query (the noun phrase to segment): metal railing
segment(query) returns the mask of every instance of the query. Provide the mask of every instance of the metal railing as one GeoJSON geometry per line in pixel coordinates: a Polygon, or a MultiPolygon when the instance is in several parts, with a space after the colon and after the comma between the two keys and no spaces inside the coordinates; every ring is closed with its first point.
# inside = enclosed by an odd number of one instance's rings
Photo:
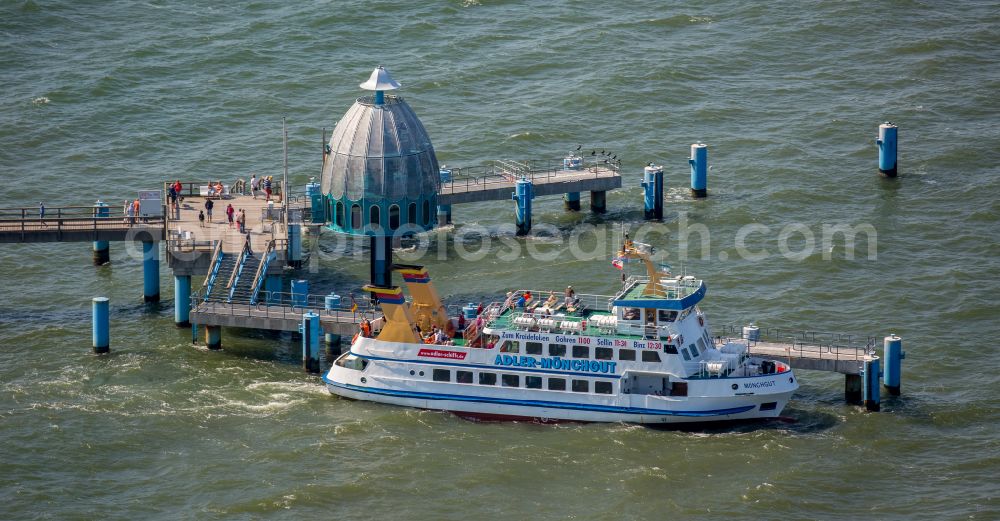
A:
{"type": "Polygon", "coordinates": [[[303,295],[286,292],[272,292],[262,291],[260,303],[252,304],[247,300],[232,301],[230,302],[204,301],[202,295],[191,295],[192,311],[219,315],[264,318],[299,319],[306,312],[317,313],[321,319],[331,319],[337,322],[348,323],[358,323],[364,317],[374,322],[380,313],[379,309],[358,301],[358,308],[353,311],[350,305],[344,305],[334,309],[325,309],[325,295],[306,295],[303,303],[303,295]]]}
{"type": "MultiPolygon", "coordinates": [[[[220,264],[219,263],[220,258],[223,254],[222,251],[223,241],[217,241],[217,242],[210,261],[209,268],[210,272],[203,282],[202,288],[208,288],[210,289],[218,272],[220,264]]],[[[206,291],[206,297],[209,292],[210,291],[206,291]]]]}
{"type": "Polygon", "coordinates": [[[43,216],[38,207],[0,208],[0,232],[17,232],[40,231],[56,232],[73,231],[126,230],[132,228],[140,229],[147,228],[163,228],[165,221],[163,216],[137,216],[129,217],[121,215],[121,208],[110,207],[78,206],[46,208],[43,216]],[[103,207],[110,213],[106,216],[98,215],[103,207]]]}
{"type": "Polygon", "coordinates": [[[561,160],[535,160],[527,161],[497,160],[481,166],[457,168],[448,167],[452,172],[452,180],[441,184],[439,194],[446,194],[503,187],[512,185],[519,179],[523,178],[535,183],[548,182],[559,178],[566,179],[613,177],[620,175],[618,163],[607,160],[595,160],[587,158],[582,166],[576,169],[565,168],[561,160]]]}
{"type": "MultiPolygon", "coordinates": [[[[853,360],[862,360],[875,354],[878,338],[873,336],[827,332],[816,332],[783,328],[759,328],[759,340],[747,342],[751,353],[758,342],[774,344],[785,348],[787,356],[817,359],[853,360]]],[[[716,337],[717,342],[723,343],[737,339],[745,340],[742,335],[742,326],[724,325],[717,330],[724,334],[716,337]]]]}
{"type": "Polygon", "coordinates": [[[253,289],[250,301],[251,304],[256,304],[262,282],[262,278],[266,272],[267,267],[271,261],[270,257],[273,253],[275,248],[275,240],[271,239],[267,244],[263,253],[252,283],[252,287],[253,289]]]}

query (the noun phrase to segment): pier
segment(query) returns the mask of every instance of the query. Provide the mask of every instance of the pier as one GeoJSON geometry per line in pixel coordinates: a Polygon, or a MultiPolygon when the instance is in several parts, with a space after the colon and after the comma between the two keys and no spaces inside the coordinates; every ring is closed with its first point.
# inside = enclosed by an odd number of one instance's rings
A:
{"type": "MultiPolygon", "coordinates": [[[[532,183],[534,196],[562,195],[590,191],[593,195],[622,187],[622,180],[618,163],[603,159],[586,159],[574,166],[554,161],[520,161],[502,160],[494,161],[487,166],[451,169],[453,176],[450,181],[443,182],[437,196],[439,206],[495,200],[511,200],[518,180],[526,180],[532,183]]],[[[602,200],[600,208],[604,209],[602,200]]]]}

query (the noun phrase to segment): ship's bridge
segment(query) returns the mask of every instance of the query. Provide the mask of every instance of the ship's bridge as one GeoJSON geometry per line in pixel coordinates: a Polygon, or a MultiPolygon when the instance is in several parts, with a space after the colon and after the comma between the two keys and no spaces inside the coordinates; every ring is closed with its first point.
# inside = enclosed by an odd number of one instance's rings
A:
{"type": "Polygon", "coordinates": [[[703,280],[698,279],[693,276],[676,276],[674,277],[661,277],[653,282],[657,287],[651,292],[647,286],[651,283],[649,277],[631,277],[626,280],[625,287],[614,297],[613,306],[620,307],[655,309],[681,311],[692,307],[703,299],[706,291],[706,286],[703,280]]]}

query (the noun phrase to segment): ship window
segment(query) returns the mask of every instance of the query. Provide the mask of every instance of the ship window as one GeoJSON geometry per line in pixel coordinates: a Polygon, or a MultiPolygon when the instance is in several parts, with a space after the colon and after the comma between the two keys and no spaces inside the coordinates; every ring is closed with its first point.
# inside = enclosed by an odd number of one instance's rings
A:
{"type": "Polygon", "coordinates": [[[589,346],[574,345],[572,349],[572,358],[589,358],[589,346]]]}
{"type": "Polygon", "coordinates": [[[456,383],[473,384],[473,372],[467,371],[458,370],[456,373],[456,383]]]}
{"type": "Polygon", "coordinates": [[[451,378],[451,374],[450,370],[444,369],[434,369],[432,375],[433,381],[444,382],[450,382],[451,378]]]}
{"type": "Polygon", "coordinates": [[[335,365],[349,369],[363,371],[367,366],[369,362],[368,360],[360,358],[347,352],[335,361],[335,365]]]}
{"type": "Polygon", "coordinates": [[[511,374],[501,374],[501,385],[505,387],[519,387],[519,376],[511,374]]]}
{"type": "Polygon", "coordinates": [[[428,225],[430,221],[430,205],[428,200],[424,200],[422,205],[423,213],[423,225],[428,225]]]}
{"type": "Polygon", "coordinates": [[[562,357],[566,355],[566,345],[560,344],[550,344],[548,350],[549,348],[549,356],[557,356],[562,357]]]}
{"type": "Polygon", "coordinates": [[[595,382],[594,389],[595,393],[602,394],[612,394],[612,383],[610,382],[599,381],[595,382]]]}
{"type": "Polygon", "coordinates": [[[398,205],[391,205],[389,209],[388,220],[389,218],[389,229],[393,231],[399,228],[400,224],[400,209],[398,205]]]}
{"type": "Polygon", "coordinates": [[[604,347],[596,347],[595,350],[595,358],[599,360],[613,360],[613,349],[604,347]]]}
{"type": "Polygon", "coordinates": [[[640,317],[640,312],[639,308],[625,308],[623,315],[623,320],[638,320],[640,317]]]}
{"type": "Polygon", "coordinates": [[[676,346],[672,344],[664,344],[664,349],[666,353],[671,354],[678,354],[676,346]]]}
{"type": "Polygon", "coordinates": [[[692,358],[698,357],[699,353],[699,352],[694,344],[690,344],[688,347],[691,353],[692,358]]]}
{"type": "Polygon", "coordinates": [[[619,360],[631,361],[635,361],[636,357],[635,350],[631,349],[619,349],[619,360]]]}
{"type": "Polygon", "coordinates": [[[407,219],[407,224],[417,224],[417,208],[416,203],[411,202],[408,206],[407,219]]]}
{"type": "Polygon", "coordinates": [[[542,344],[537,342],[526,342],[525,347],[525,354],[542,355],[542,344]]]}
{"type": "Polygon", "coordinates": [[[703,338],[698,338],[697,343],[699,351],[704,351],[706,348],[706,344],[703,338]]]}
{"type": "Polygon", "coordinates": [[[515,341],[507,340],[501,347],[500,352],[515,353],[520,353],[520,341],[515,341]]]}
{"type": "Polygon", "coordinates": [[[658,316],[659,322],[672,322],[676,319],[677,315],[677,311],[662,310],[658,310],[658,316]]]}
{"type": "Polygon", "coordinates": [[[661,360],[659,355],[656,351],[652,351],[644,350],[641,356],[643,362],[660,362],[661,360]]]}
{"type": "Polygon", "coordinates": [[[688,387],[687,382],[672,382],[670,390],[670,396],[688,396],[688,387]]]}
{"type": "Polygon", "coordinates": [[[351,208],[351,228],[356,231],[362,229],[361,207],[355,203],[351,208]]]}
{"type": "Polygon", "coordinates": [[[681,349],[681,354],[682,354],[685,361],[689,361],[690,360],[690,356],[686,347],[681,349]]]}
{"type": "Polygon", "coordinates": [[[589,392],[589,380],[583,380],[573,379],[572,382],[572,392],[579,392],[584,393],[589,392]]]}
{"type": "Polygon", "coordinates": [[[548,390],[566,391],[566,380],[561,378],[548,378],[548,390]]]}
{"type": "Polygon", "coordinates": [[[706,345],[707,345],[711,346],[712,344],[711,338],[707,329],[706,328],[703,332],[702,338],[704,338],[706,345]]]}
{"type": "Polygon", "coordinates": [[[375,205],[370,206],[369,223],[372,227],[372,228],[377,230],[381,226],[380,210],[379,206],[375,205]]]}
{"type": "Polygon", "coordinates": [[[344,221],[345,217],[345,213],[344,206],[343,202],[337,201],[335,208],[335,222],[337,226],[343,228],[345,223],[344,221]]]}
{"type": "Polygon", "coordinates": [[[479,385],[496,385],[497,378],[495,373],[479,372],[479,385]]]}
{"type": "Polygon", "coordinates": [[[768,411],[775,410],[776,408],[777,403],[775,402],[768,402],[760,404],[759,409],[761,411],[768,411]]]}
{"type": "Polygon", "coordinates": [[[537,376],[525,376],[525,387],[532,389],[542,389],[542,378],[537,376]]]}

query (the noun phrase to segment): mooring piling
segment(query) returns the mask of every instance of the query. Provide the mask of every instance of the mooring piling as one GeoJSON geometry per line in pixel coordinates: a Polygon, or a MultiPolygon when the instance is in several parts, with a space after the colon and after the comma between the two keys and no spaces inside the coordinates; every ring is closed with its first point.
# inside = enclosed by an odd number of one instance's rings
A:
{"type": "Polygon", "coordinates": [[[606,198],[606,191],[602,190],[590,191],[590,208],[593,213],[607,213],[606,198]]]}
{"type": "Polygon", "coordinates": [[[207,348],[211,350],[218,350],[222,348],[222,343],[221,326],[213,325],[205,325],[205,336],[207,348]]]}
{"type": "Polygon", "coordinates": [[[880,411],[880,368],[879,357],[875,356],[870,359],[864,361],[864,367],[862,372],[863,382],[863,399],[866,410],[873,411],[880,411]]]}
{"type": "Polygon", "coordinates": [[[663,217],[663,192],[664,188],[663,175],[663,167],[654,165],[650,162],[644,169],[644,179],[642,183],[644,190],[644,218],[648,220],[661,220],[663,217]]]}
{"type": "Polygon", "coordinates": [[[190,323],[189,319],[191,306],[191,275],[174,275],[175,325],[179,327],[189,327],[190,323]]]}
{"type": "Polygon", "coordinates": [[[883,351],[884,365],[884,371],[883,384],[890,395],[897,396],[900,394],[901,386],[901,361],[905,358],[905,354],[902,350],[902,339],[894,334],[891,334],[884,338],[884,347],[883,351]]]}
{"type": "Polygon", "coordinates": [[[92,341],[94,353],[100,354],[109,352],[110,341],[109,328],[109,299],[106,297],[94,297],[92,300],[92,341]]]}
{"type": "Polygon", "coordinates": [[[532,217],[532,213],[533,185],[531,181],[523,177],[516,182],[515,192],[512,194],[512,198],[516,203],[515,213],[516,221],[516,235],[522,236],[527,234],[531,231],[532,217]]]}
{"type": "Polygon", "coordinates": [[[142,241],[143,255],[143,298],[145,302],[150,303],[158,302],[160,300],[159,253],[158,242],[154,241],[142,241]]]}
{"type": "MultiPolygon", "coordinates": [[[[110,242],[106,240],[95,240],[93,243],[93,262],[96,267],[110,262],[110,242]]],[[[107,203],[97,199],[94,205],[94,209],[93,214],[95,218],[106,218],[110,217],[110,208],[107,203]]]]}
{"type": "Polygon", "coordinates": [[[701,143],[691,144],[691,155],[689,162],[691,169],[691,191],[693,197],[700,198],[707,197],[707,145],[701,143]]]}
{"type": "Polygon", "coordinates": [[[580,196],[580,192],[566,192],[564,195],[564,206],[566,210],[573,211],[578,211],[581,209],[580,196]]]}
{"type": "Polygon", "coordinates": [[[320,373],[319,354],[320,322],[318,313],[308,312],[302,315],[302,321],[299,330],[302,336],[302,359],[303,369],[310,373],[320,373]]]}
{"type": "Polygon", "coordinates": [[[897,176],[897,136],[898,126],[889,122],[885,122],[879,126],[876,142],[879,152],[879,171],[883,176],[892,178],[897,176]]]}

